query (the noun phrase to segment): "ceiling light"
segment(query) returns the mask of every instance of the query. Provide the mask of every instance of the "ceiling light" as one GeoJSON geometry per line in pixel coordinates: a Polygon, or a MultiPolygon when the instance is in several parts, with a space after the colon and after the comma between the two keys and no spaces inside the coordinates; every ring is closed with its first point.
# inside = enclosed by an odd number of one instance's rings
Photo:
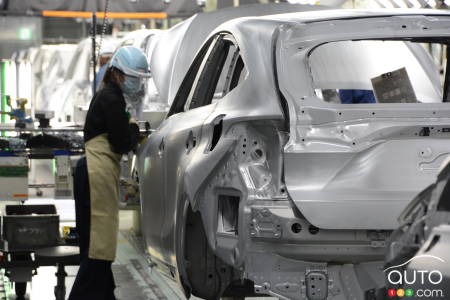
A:
{"type": "Polygon", "coordinates": [[[408,8],[406,4],[403,0],[392,0],[401,8],[408,8]]]}

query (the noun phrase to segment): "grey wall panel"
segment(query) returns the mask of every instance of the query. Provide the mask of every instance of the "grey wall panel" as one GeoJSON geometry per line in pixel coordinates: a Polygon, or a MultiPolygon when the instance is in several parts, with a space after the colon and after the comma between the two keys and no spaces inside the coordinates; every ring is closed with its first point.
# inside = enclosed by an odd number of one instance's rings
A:
{"type": "Polygon", "coordinates": [[[16,51],[34,46],[38,46],[42,44],[42,20],[38,17],[8,17],[4,16],[0,18],[0,27],[2,30],[2,34],[0,34],[0,58],[4,59],[11,58],[12,54],[16,51]]]}

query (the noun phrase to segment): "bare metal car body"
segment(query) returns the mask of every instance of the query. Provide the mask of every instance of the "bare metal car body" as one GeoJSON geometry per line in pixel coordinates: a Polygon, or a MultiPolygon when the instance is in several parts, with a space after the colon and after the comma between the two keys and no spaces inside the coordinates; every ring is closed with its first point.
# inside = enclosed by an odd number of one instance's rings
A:
{"type": "MultiPolygon", "coordinates": [[[[92,83],[93,79],[92,66],[92,43],[91,39],[85,39],[79,43],[62,83],[46,101],[41,109],[51,110],[55,112],[55,119],[60,122],[74,122],[78,125],[83,125],[92,95],[92,83]]],[[[132,45],[146,51],[151,43],[151,38],[158,34],[160,30],[148,30],[144,29],[131,32],[127,34],[120,40],[107,36],[97,40],[100,48],[108,47],[108,45],[114,49],[119,47],[132,45]]],[[[145,98],[145,103],[158,100],[145,98]]],[[[153,89],[147,93],[154,92],[153,89]]]]}
{"type": "MultiPolygon", "coordinates": [[[[402,40],[398,59],[412,54],[420,65],[426,66],[426,57],[404,46],[406,40],[449,39],[450,14],[427,11],[383,12],[327,10],[253,18],[242,18],[227,22],[214,30],[191,63],[186,75],[177,85],[172,77],[166,94],[173,103],[167,117],[140,150],[139,161],[144,236],[149,254],[162,271],[180,282],[186,293],[209,299],[252,292],[272,295],[282,299],[368,299],[385,285],[382,270],[386,239],[398,225],[397,217],[416,194],[435,180],[439,164],[450,155],[448,134],[450,106],[442,102],[442,92],[434,90],[440,83],[437,69],[422,67],[427,84],[416,87],[418,98],[430,90],[436,91],[422,103],[337,104],[319,99],[318,88],[334,87],[335,82],[320,71],[327,59],[327,44],[345,48],[345,41],[373,40],[376,46],[382,41],[402,40]]],[[[358,89],[368,84],[350,80],[341,88],[358,89]]]]}
{"type": "Polygon", "coordinates": [[[70,59],[75,51],[77,46],[72,44],[62,44],[58,45],[45,45],[41,46],[32,65],[33,65],[34,75],[35,96],[34,97],[35,109],[39,110],[47,108],[49,99],[52,95],[64,81],[64,77],[69,65],[70,59]]]}
{"type": "Polygon", "coordinates": [[[437,299],[447,298],[450,294],[450,266],[448,262],[450,258],[450,165],[444,163],[444,167],[437,177],[436,181],[418,194],[415,198],[406,208],[399,217],[400,225],[393,233],[388,241],[385,271],[387,279],[386,284],[389,289],[412,289],[417,292],[412,299],[422,299],[425,293],[429,293],[429,298],[433,297],[437,299]],[[413,280],[416,272],[436,273],[438,280],[413,280]],[[395,278],[395,274],[405,274],[404,276],[395,278]]]}
{"type": "Polygon", "coordinates": [[[64,75],[63,81],[58,86],[51,95],[46,95],[47,98],[40,102],[40,110],[46,110],[53,111],[55,115],[54,119],[58,122],[81,122],[78,112],[77,107],[86,103],[86,101],[92,97],[91,80],[92,75],[90,69],[92,43],[90,39],[85,39],[79,43],[71,59],[67,70],[64,75]]]}
{"type": "Polygon", "coordinates": [[[154,76],[155,84],[160,93],[161,99],[167,99],[169,106],[172,102],[176,93],[198,50],[213,29],[225,22],[236,18],[250,16],[262,16],[272,14],[277,14],[300,11],[319,10],[324,8],[319,6],[297,5],[278,3],[280,4],[269,4],[245,5],[238,8],[227,8],[207,13],[197,14],[173,27],[164,34],[160,36],[159,40],[155,46],[152,55],[153,59],[150,62],[150,68],[154,76]]]}

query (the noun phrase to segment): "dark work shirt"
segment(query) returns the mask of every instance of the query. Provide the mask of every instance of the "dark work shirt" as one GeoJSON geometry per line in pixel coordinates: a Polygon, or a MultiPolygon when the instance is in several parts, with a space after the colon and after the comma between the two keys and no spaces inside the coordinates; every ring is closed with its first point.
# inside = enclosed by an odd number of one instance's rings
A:
{"type": "Polygon", "coordinates": [[[111,144],[113,151],[119,154],[124,154],[131,150],[137,145],[139,134],[139,130],[137,125],[133,123],[129,124],[129,117],[126,111],[126,104],[120,87],[114,83],[108,83],[99,91],[95,94],[90,104],[85,123],[84,132],[84,138],[85,142],[103,133],[107,133],[109,142],[111,144]]]}

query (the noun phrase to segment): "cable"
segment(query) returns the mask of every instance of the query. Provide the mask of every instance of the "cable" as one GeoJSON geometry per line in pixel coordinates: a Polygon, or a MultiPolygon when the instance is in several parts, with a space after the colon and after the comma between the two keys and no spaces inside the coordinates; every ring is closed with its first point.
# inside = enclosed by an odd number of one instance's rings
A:
{"type": "Polygon", "coordinates": [[[102,30],[100,38],[100,41],[98,45],[97,52],[98,53],[100,54],[101,49],[103,40],[103,38],[106,32],[106,28],[107,14],[109,6],[109,0],[106,0],[105,6],[104,9],[104,16],[102,26],[102,30]]]}

